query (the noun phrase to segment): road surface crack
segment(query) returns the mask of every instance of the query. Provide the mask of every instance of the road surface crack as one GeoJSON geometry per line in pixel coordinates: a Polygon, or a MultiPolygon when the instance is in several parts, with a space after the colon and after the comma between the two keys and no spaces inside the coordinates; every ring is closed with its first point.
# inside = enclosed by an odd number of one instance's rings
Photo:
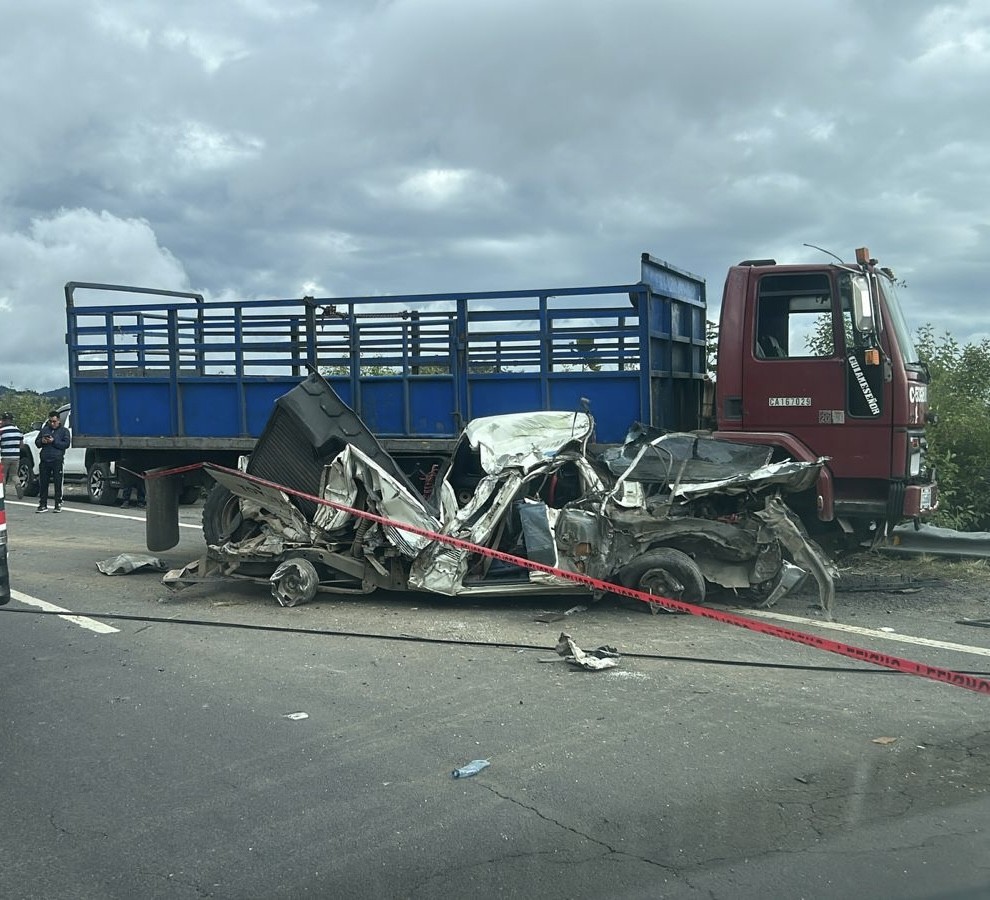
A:
{"type": "Polygon", "coordinates": [[[675,872],[676,868],[659,862],[653,859],[618,848],[604,841],[552,817],[544,813],[536,807],[522,802],[516,798],[502,793],[490,785],[480,785],[501,799],[508,801],[534,814],[542,820],[558,827],[592,843],[604,849],[611,854],[620,855],[637,860],[670,872],[675,872]]]}

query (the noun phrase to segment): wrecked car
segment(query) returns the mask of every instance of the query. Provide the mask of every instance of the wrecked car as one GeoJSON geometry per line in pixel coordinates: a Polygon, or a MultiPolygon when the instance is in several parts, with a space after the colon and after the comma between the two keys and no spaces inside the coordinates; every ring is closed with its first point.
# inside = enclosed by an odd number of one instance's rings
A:
{"type": "MultiPolygon", "coordinates": [[[[287,606],[311,600],[317,591],[365,593],[378,589],[421,590],[450,596],[590,591],[599,596],[607,589],[574,583],[564,573],[573,573],[666,598],[702,603],[710,586],[743,591],[770,603],[810,572],[817,581],[822,606],[829,609],[833,591],[830,565],[815,545],[807,540],[779,496],[814,484],[823,461],[770,463],[768,448],[733,443],[695,434],[659,434],[634,426],[623,446],[594,447],[594,421],[589,412],[530,412],[482,418],[469,422],[441,467],[415,482],[319,375],[314,374],[280,399],[243,473],[207,465],[218,484],[206,499],[203,523],[209,558],[222,574],[268,580],[279,602],[287,606]],[[512,560],[531,561],[557,571],[534,570],[512,560]],[[479,545],[510,557],[496,559],[478,552],[479,545]],[[354,509],[382,517],[387,523],[361,518],[354,509]]],[[[183,570],[171,579],[178,584],[198,573],[183,570]]]]}

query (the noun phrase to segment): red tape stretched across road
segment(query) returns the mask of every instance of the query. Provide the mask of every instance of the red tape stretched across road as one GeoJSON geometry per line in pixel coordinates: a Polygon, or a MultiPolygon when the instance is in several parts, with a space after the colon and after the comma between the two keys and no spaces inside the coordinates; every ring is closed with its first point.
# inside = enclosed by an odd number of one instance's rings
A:
{"type": "MultiPolygon", "coordinates": [[[[990,696],[990,678],[966,674],[855,646],[746,617],[624,587],[587,576],[553,567],[353,508],[232,469],[208,463],[203,465],[207,470],[214,469],[238,476],[254,483],[324,505],[379,524],[392,527],[458,548],[529,569],[560,577],[585,586],[649,603],[661,603],[664,607],[790,641],[878,666],[944,683],[990,696]]],[[[159,477],[195,468],[190,467],[153,473],[147,477],[159,477]]]]}
{"type": "Polygon", "coordinates": [[[7,530],[5,506],[5,475],[2,463],[0,463],[0,605],[6,605],[10,599],[10,591],[8,557],[7,550],[7,530]]]}

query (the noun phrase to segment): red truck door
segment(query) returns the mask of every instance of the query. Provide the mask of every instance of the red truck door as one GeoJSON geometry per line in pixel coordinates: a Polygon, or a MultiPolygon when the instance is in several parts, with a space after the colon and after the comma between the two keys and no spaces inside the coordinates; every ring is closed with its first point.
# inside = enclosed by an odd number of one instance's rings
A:
{"type": "Polygon", "coordinates": [[[851,288],[843,273],[825,268],[804,271],[780,266],[771,272],[757,275],[751,293],[751,314],[745,318],[751,329],[742,356],[742,431],[781,432],[794,436],[817,456],[829,456],[837,497],[847,491],[858,492],[843,479],[886,479],[890,477],[891,396],[880,354],[858,345],[853,321],[851,288]]]}

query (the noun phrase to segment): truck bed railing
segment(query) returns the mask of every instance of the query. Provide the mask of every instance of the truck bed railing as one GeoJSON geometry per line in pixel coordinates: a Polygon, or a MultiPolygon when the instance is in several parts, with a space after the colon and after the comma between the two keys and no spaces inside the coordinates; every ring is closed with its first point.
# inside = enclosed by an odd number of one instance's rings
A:
{"type": "Polygon", "coordinates": [[[546,290],[368,297],[211,301],[198,294],[75,281],[65,286],[71,399],[76,433],[91,446],[125,444],[129,438],[226,439],[257,438],[267,421],[273,401],[293,387],[314,365],[379,438],[443,438],[456,436],[464,421],[477,416],[540,409],[578,409],[587,400],[596,419],[599,441],[620,441],[631,421],[681,421],[684,404],[696,406],[705,372],[705,282],[643,255],[644,280],[635,284],[546,290]],[[111,292],[97,303],[80,304],[75,294],[111,292]]]}

